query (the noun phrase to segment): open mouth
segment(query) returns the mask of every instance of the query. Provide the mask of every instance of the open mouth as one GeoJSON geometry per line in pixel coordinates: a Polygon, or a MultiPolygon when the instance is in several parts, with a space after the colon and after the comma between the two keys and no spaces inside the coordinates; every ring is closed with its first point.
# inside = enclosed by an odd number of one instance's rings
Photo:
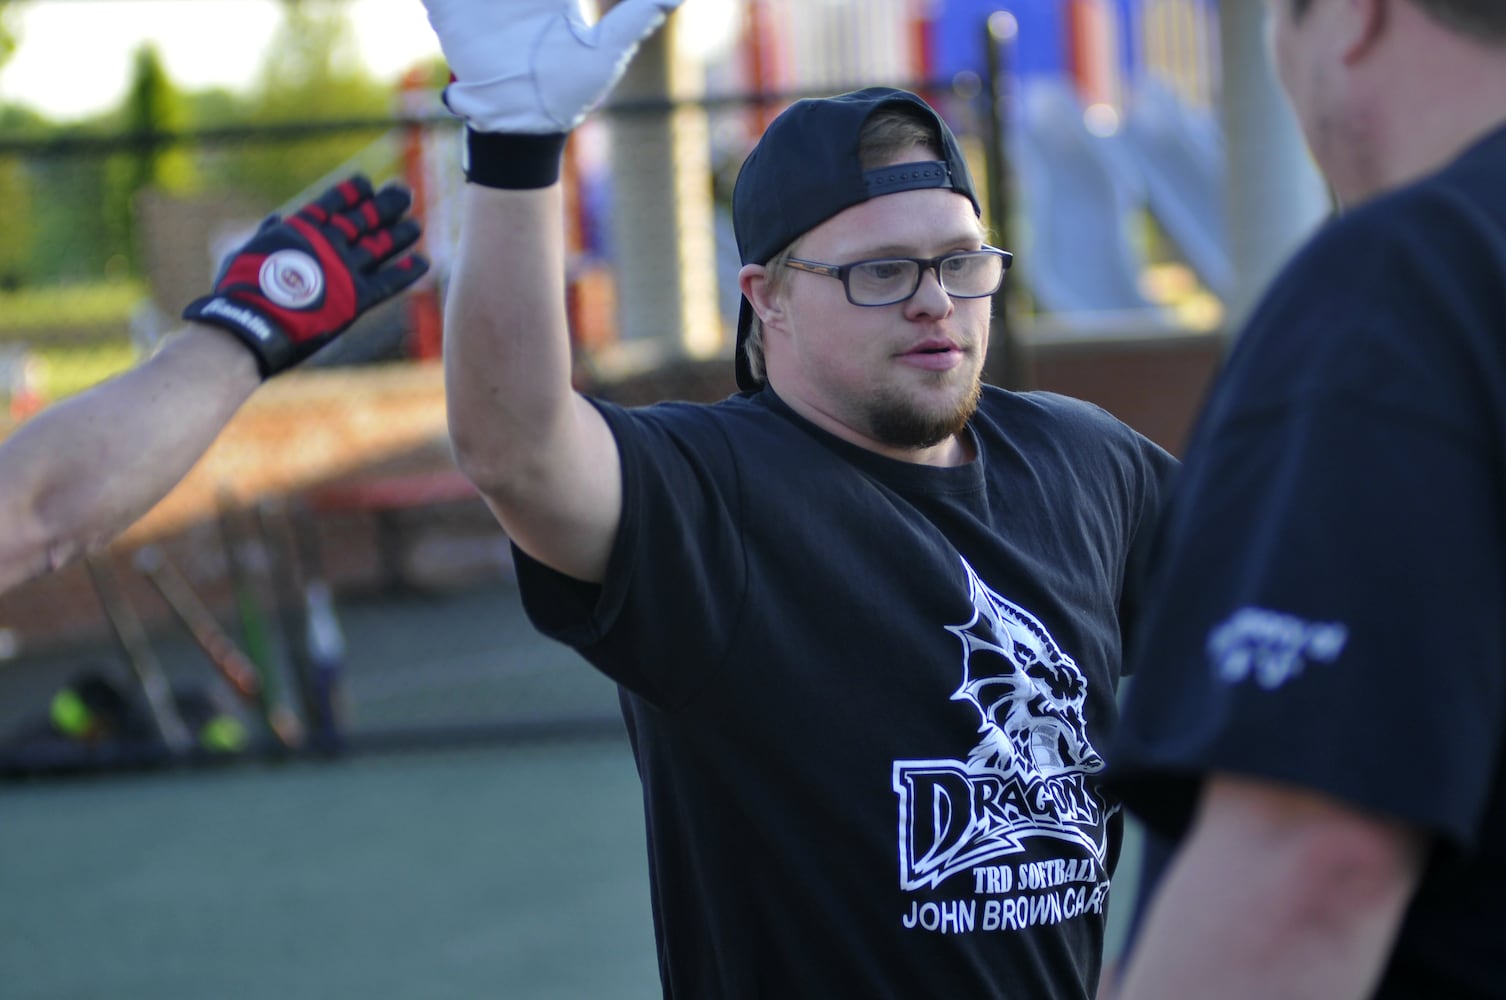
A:
{"type": "Polygon", "coordinates": [[[906,353],[913,356],[921,356],[944,355],[959,352],[960,348],[948,342],[930,342],[916,346],[906,353]]]}
{"type": "Polygon", "coordinates": [[[900,356],[912,366],[939,371],[950,370],[961,363],[962,350],[955,345],[945,342],[932,342],[918,345],[900,356]]]}

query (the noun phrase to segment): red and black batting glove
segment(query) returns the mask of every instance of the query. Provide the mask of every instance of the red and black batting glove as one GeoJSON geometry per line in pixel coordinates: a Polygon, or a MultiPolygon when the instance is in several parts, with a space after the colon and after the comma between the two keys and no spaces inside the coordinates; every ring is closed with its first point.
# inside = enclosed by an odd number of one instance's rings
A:
{"type": "Polygon", "coordinates": [[[391,183],[375,193],[368,179],[357,174],[330,189],[287,219],[271,215],[245,245],[227,259],[210,294],[187,305],[182,318],[222,327],[240,338],[256,356],[264,379],[302,362],[351,325],[361,314],[413,284],[429,269],[428,261],[417,253],[394,259],[415,244],[422,231],[417,221],[403,218],[412,198],[403,186],[391,183]]]}

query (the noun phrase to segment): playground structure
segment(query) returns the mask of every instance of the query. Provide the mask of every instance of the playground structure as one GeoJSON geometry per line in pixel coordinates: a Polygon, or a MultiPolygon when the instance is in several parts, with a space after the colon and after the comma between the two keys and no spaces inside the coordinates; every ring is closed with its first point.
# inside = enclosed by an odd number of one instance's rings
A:
{"type": "MultiPolygon", "coordinates": [[[[1215,328],[1234,283],[1226,207],[1226,146],[1217,111],[1220,70],[1216,0],[873,0],[860,4],[805,0],[725,0],[730,29],[710,54],[671,29],[648,43],[610,103],[576,132],[567,154],[569,291],[574,333],[586,367],[612,357],[636,371],[679,356],[708,357],[730,349],[738,302],[737,256],[728,203],[736,168],[769,119],[792,99],[868,85],[899,85],[923,92],[941,108],[964,143],[985,197],[993,238],[1018,252],[1009,295],[1015,321],[1102,327],[1105,317],[1128,319],[1130,326],[1215,328]]],[[[417,193],[435,276],[412,297],[410,352],[418,358],[439,355],[440,302],[458,219],[458,129],[445,121],[436,87],[417,71],[405,82],[398,110],[411,122],[379,145],[417,193]]]]}
{"type": "Polygon", "coordinates": [[[1217,7],[1211,0],[1013,0],[997,3],[950,1],[938,31],[933,68],[943,79],[992,72],[1003,99],[1005,155],[1013,168],[1019,279],[1028,287],[1034,311],[1065,316],[1164,309],[1171,301],[1148,277],[1154,266],[1169,263],[1186,269],[1205,293],[1221,300],[1232,288],[1230,257],[1224,222],[1225,150],[1217,113],[1219,70],[1217,7]]]}

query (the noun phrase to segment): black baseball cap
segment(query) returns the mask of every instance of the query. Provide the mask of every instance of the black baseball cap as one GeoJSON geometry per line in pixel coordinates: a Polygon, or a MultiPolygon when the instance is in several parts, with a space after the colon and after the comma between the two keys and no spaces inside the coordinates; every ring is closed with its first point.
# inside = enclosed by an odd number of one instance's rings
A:
{"type": "MultiPolygon", "coordinates": [[[[874,87],[832,97],[798,100],[772,121],[740,169],[733,191],[733,224],[742,264],[765,264],[797,238],[847,208],[881,195],[926,188],[950,188],[969,198],[976,213],[982,213],[966,161],[951,130],[931,106],[914,93],[892,88],[874,87]],[[943,159],[899,164],[864,171],[858,159],[859,134],[873,112],[891,105],[906,105],[918,108],[937,130],[943,159]]],[[[735,359],[737,384],[741,390],[756,390],[761,383],[753,376],[744,349],[754,311],[745,296],[740,305],[735,359]]]]}

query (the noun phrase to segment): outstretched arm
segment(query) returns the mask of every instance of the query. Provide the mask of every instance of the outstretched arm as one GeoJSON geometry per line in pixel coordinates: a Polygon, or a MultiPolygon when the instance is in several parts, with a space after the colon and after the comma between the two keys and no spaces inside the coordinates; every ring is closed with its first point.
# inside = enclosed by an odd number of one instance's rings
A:
{"type": "Polygon", "coordinates": [[[194,323],[176,335],[149,361],[84,393],[50,406],[18,429],[0,449],[0,592],[65,564],[87,550],[101,546],[155,505],[188,471],[236,411],[261,382],[254,356],[226,332],[194,323]]]}
{"type": "Polygon", "coordinates": [[[1373,992],[1419,877],[1424,857],[1423,837],[1400,824],[1358,812],[1324,796],[1256,780],[1217,775],[1210,778],[1192,830],[1176,856],[1150,908],[1116,1000],[1175,997],[1268,998],[1359,999],[1373,992]]]}
{"type": "Polygon", "coordinates": [[[342,332],[363,312],[414,283],[428,267],[418,255],[400,256],[420,237],[418,223],[402,218],[411,201],[406,191],[393,184],[377,192],[359,175],[335,186],[288,219],[271,216],[247,244],[229,258],[211,293],[186,307],[185,318],[193,320],[152,358],[124,374],[43,411],[0,444],[0,591],[60,566],[89,549],[101,546],[146,512],[180,481],[262,380],[301,362],[342,332]]]}
{"type": "Polygon", "coordinates": [[[445,93],[449,107],[467,119],[467,183],[462,209],[462,232],[446,309],[445,360],[450,432],[458,464],[480,491],[512,539],[534,558],[576,579],[602,581],[623,505],[616,443],[599,411],[572,389],[570,351],[565,310],[563,216],[558,166],[566,137],[616,81],[639,44],[681,0],[620,0],[595,26],[582,23],[574,0],[424,0],[455,79],[445,93]]]}

